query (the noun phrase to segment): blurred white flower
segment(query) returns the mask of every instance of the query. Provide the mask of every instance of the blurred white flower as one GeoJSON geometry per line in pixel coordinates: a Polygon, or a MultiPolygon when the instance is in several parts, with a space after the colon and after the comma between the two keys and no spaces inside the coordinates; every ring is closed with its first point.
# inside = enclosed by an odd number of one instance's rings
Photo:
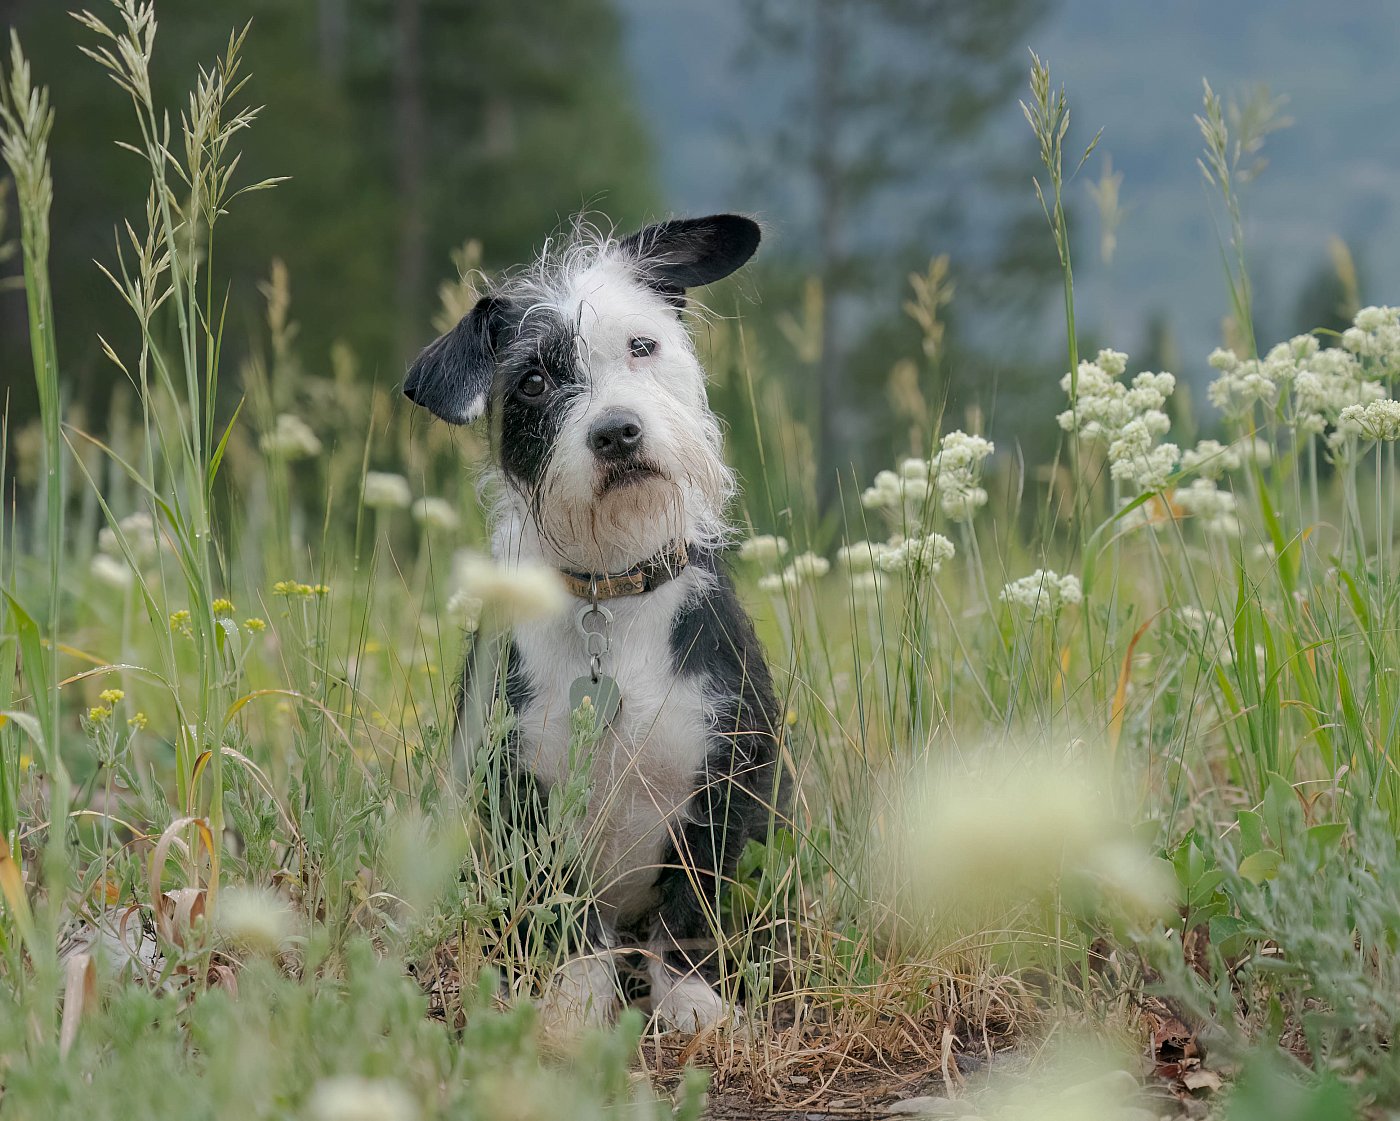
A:
{"type": "Polygon", "coordinates": [[[449,599],[445,608],[447,615],[465,632],[469,634],[475,633],[479,628],[483,605],[482,600],[464,590],[458,589],[449,599]]]}
{"type": "Polygon", "coordinates": [[[1032,574],[1009,583],[1002,589],[999,598],[1013,608],[1029,613],[1032,619],[1055,614],[1065,605],[1079,604],[1083,598],[1080,580],[1072,575],[1060,576],[1052,570],[1038,570],[1032,574]]]}
{"type": "Polygon", "coordinates": [[[130,588],[134,582],[134,572],[125,562],[103,552],[99,552],[93,555],[90,565],[91,575],[98,581],[116,589],[124,590],[130,588]]]}
{"type": "Polygon", "coordinates": [[[1170,898],[1170,890],[1145,852],[1138,850],[1112,817],[1109,778],[1088,769],[1039,755],[983,764],[977,772],[935,777],[906,806],[909,828],[906,872],[915,891],[937,910],[1011,904],[1042,898],[1066,881],[1094,885],[1131,904],[1157,910],[1170,898]]]}
{"type": "Polygon", "coordinates": [[[808,552],[794,557],[785,571],[785,578],[796,584],[823,577],[829,573],[831,566],[827,559],[816,554],[808,552]]]}
{"type": "Polygon", "coordinates": [[[1231,491],[1220,490],[1213,478],[1198,478],[1188,487],[1176,489],[1172,495],[1172,501],[1181,512],[1195,517],[1204,532],[1234,536],[1240,533],[1235,495],[1231,491]]]}
{"type": "Polygon", "coordinates": [[[412,500],[411,490],[407,481],[403,476],[397,474],[371,471],[366,474],[363,492],[363,500],[366,507],[377,509],[407,508],[412,500]]]}
{"type": "Polygon", "coordinates": [[[369,1079],[352,1075],[341,1075],[320,1080],[313,1089],[307,1105],[307,1114],[311,1121],[417,1121],[420,1115],[417,1104],[401,1084],[393,1079],[369,1079]]]}
{"type": "Polygon", "coordinates": [[[224,889],[219,895],[215,926],[223,937],[243,949],[269,955],[279,953],[295,930],[295,914],[288,902],[271,890],[234,886],[224,889]]]}
{"type": "Polygon", "coordinates": [[[839,547],[836,556],[837,564],[852,572],[870,570],[878,567],[883,557],[892,551],[892,547],[882,542],[861,541],[839,547]]]}
{"type": "Polygon", "coordinates": [[[1234,446],[1227,446],[1213,439],[1200,440],[1195,448],[1182,452],[1180,467],[1183,472],[1195,472],[1204,478],[1213,479],[1218,478],[1227,471],[1238,470],[1242,463],[1242,451],[1234,446]]]}
{"type": "Polygon", "coordinates": [[[414,519],[430,530],[443,530],[448,531],[456,529],[459,523],[459,517],[452,504],[444,498],[430,496],[419,499],[412,504],[411,513],[414,519]]]}
{"type": "Polygon", "coordinates": [[[789,543],[784,537],[768,534],[755,536],[743,542],[739,549],[739,555],[742,560],[761,563],[773,563],[786,554],[789,548],[789,543]]]}
{"type": "Polygon", "coordinates": [[[1400,365],[1400,308],[1371,306],[1360,310],[1354,320],[1354,326],[1343,333],[1342,346],[1359,357],[1380,364],[1392,372],[1400,365]]]}
{"type": "Polygon", "coordinates": [[[758,590],[767,594],[781,594],[784,590],[785,585],[783,576],[779,574],[769,574],[760,578],[757,583],[758,590]]]}
{"type": "Polygon", "coordinates": [[[868,570],[850,571],[849,577],[850,589],[853,600],[859,604],[871,604],[880,601],[885,579],[879,572],[868,570]]]}
{"type": "Polygon", "coordinates": [[[568,597],[560,576],[555,570],[537,563],[523,563],[507,566],[481,555],[468,553],[459,557],[456,564],[458,592],[481,601],[483,610],[491,612],[505,622],[518,623],[550,617],[564,610],[568,602],[568,597]]]}
{"type": "Polygon", "coordinates": [[[98,550],[112,557],[124,559],[118,531],[138,564],[144,564],[154,558],[158,549],[155,524],[150,514],[144,511],[137,511],[119,520],[116,529],[105,527],[98,532],[98,550]]]}
{"type": "Polygon", "coordinates": [[[322,452],[322,443],[309,426],[298,415],[283,413],[277,416],[273,430],[262,437],[260,446],[263,452],[290,461],[316,457],[322,452]]]}

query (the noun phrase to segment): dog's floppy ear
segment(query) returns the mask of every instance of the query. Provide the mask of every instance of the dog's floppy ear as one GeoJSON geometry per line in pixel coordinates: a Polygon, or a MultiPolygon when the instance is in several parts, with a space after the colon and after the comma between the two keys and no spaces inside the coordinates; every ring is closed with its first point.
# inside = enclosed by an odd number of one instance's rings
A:
{"type": "Polygon", "coordinates": [[[496,347],[507,320],[507,300],[487,294],[449,331],[424,348],[410,368],[404,384],[404,393],[412,401],[452,424],[467,424],[481,416],[485,411],[496,365],[496,347]]]}
{"type": "Polygon", "coordinates": [[[758,224],[743,216],[724,214],[700,218],[672,220],[647,227],[623,240],[619,245],[623,252],[636,260],[647,282],[669,294],[678,294],[689,288],[707,285],[730,275],[750,259],[758,247],[761,235],[758,224]]]}

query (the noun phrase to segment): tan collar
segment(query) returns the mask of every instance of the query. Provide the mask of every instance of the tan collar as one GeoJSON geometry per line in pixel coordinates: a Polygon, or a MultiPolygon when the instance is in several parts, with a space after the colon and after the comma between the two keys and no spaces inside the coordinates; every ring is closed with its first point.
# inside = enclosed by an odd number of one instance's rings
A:
{"type": "Polygon", "coordinates": [[[570,593],[585,600],[601,600],[640,595],[651,591],[681,574],[689,564],[689,550],[686,541],[677,540],[649,558],[621,573],[601,574],[584,573],[562,570],[561,574],[570,593]]]}

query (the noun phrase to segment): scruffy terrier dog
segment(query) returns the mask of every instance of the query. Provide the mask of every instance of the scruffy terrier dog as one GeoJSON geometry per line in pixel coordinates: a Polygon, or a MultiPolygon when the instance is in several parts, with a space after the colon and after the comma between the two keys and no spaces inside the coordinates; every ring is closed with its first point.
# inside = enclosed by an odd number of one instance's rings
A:
{"type": "Polygon", "coordinates": [[[694,1032],[735,1015],[714,988],[718,897],[748,839],[765,836],[781,782],[777,743],[779,710],[759,642],[716,555],[726,536],[725,508],[734,491],[733,475],[721,459],[721,428],[707,401],[705,377],[683,317],[687,290],[726,278],[753,256],[760,228],[744,216],[719,215],[657,224],[621,240],[581,231],[491,289],[453,329],[428,346],[413,364],[404,387],[407,397],[453,425],[489,418],[495,464],[493,554],[501,563],[542,562],[559,570],[575,602],[560,618],[516,625],[503,652],[505,697],[517,716],[509,750],[510,795],[517,812],[568,777],[571,713],[588,697],[605,729],[589,760],[589,887],[593,894],[581,951],[568,959],[545,994],[546,1019],[570,1025],[605,1022],[617,1009],[619,985],[610,950],[629,938],[646,948],[654,1014],[664,1027],[694,1032]]]}

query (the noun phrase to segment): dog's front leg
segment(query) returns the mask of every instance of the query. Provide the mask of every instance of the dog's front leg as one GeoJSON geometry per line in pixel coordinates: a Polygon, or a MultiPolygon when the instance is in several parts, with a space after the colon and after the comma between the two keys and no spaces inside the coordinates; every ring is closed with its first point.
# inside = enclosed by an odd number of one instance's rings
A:
{"type": "Polygon", "coordinates": [[[658,908],[648,947],[653,955],[648,967],[655,1017],[667,1029],[693,1032],[738,1021],[738,1011],[717,993],[721,929],[719,903],[722,884],[732,876],[741,850],[750,837],[762,834],[768,813],[765,806],[734,777],[735,764],[743,765],[731,740],[711,754],[701,787],[691,799],[690,820],[673,834],[673,851],[657,880],[658,908]]]}
{"type": "Polygon", "coordinates": [[[585,1029],[605,1026],[612,1022],[619,1002],[619,984],[613,957],[613,938],[602,923],[594,909],[590,908],[585,919],[581,946],[558,967],[547,982],[540,1003],[540,1015],[546,1036],[571,1037],[585,1029]]]}

